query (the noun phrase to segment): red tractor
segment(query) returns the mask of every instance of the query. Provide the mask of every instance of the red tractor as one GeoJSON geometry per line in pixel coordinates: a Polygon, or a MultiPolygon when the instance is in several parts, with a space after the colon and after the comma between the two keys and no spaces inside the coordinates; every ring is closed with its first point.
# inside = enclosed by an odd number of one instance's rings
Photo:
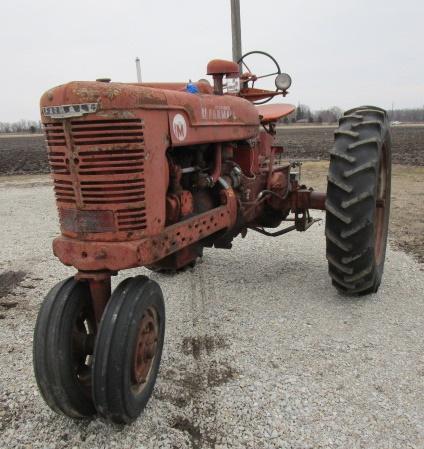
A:
{"type": "Polygon", "coordinates": [[[97,413],[115,422],[126,423],[135,419],[144,408],[152,393],[159,368],[164,339],[165,321],[164,301],[159,285],[145,276],[128,277],[111,292],[111,277],[120,270],[143,266],[156,270],[176,271],[195,264],[205,247],[231,248],[233,239],[252,230],[274,238],[293,230],[306,231],[316,220],[310,216],[310,209],[326,210],[325,228],[329,273],[335,288],[348,295],[363,295],[377,291],[382,277],[386,246],[390,199],[391,155],[390,133],[386,112],[378,107],[364,106],[350,110],[341,117],[331,154],[327,193],[319,193],[301,183],[296,163],[284,162],[281,156],[283,148],[274,142],[277,122],[296,108],[288,104],[262,104],[279,95],[286,96],[292,80],[270,55],[276,69],[271,75],[257,76],[249,69],[244,72],[250,52],[237,63],[215,59],[207,65],[207,73],[213,77],[213,85],[204,80],[194,83],[113,83],[106,79],[89,82],[73,82],[50,89],[41,97],[41,114],[47,139],[48,151],[62,235],[53,241],[53,251],[63,264],[77,268],[76,274],[53,287],[42,304],[35,327],[34,348],[35,375],[43,398],[53,410],[77,419],[97,413]],[[275,76],[276,90],[257,89],[254,84],[266,76],[275,76]],[[286,222],[290,223],[279,230],[270,230],[286,222]]]}

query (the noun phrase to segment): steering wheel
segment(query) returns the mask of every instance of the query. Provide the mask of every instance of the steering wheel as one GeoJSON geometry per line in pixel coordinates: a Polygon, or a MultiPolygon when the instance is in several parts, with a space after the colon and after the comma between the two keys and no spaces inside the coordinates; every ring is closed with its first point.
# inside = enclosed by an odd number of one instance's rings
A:
{"type": "MultiPolygon", "coordinates": [[[[245,59],[249,56],[253,54],[259,54],[264,56],[272,60],[276,67],[276,71],[265,75],[255,76],[254,80],[247,81],[247,83],[251,82],[253,84],[249,87],[254,87],[255,82],[259,79],[265,78],[281,74],[281,70],[279,65],[275,58],[269,54],[265,52],[261,51],[252,51],[245,54],[239,59],[238,64],[245,67],[249,73],[253,74],[249,67],[246,63],[245,59]]],[[[274,97],[269,97],[269,98],[262,100],[257,101],[253,101],[254,104],[263,104],[268,102],[274,97]]],[[[277,87],[276,91],[277,93],[278,89],[277,87]]]]}

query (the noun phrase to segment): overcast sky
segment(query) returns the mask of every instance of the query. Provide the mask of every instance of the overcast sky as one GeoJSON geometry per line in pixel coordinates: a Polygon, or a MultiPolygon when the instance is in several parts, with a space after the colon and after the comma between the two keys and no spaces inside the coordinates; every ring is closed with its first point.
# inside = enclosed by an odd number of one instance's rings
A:
{"type": "MultiPolygon", "coordinates": [[[[134,58],[138,55],[142,61],[143,81],[184,81],[204,77],[208,60],[215,58],[231,58],[230,0],[155,0],[14,0],[2,2],[0,20],[0,84],[1,88],[0,121],[14,121],[22,118],[38,120],[38,102],[42,92],[51,87],[72,80],[93,80],[99,77],[110,77],[114,81],[136,81],[134,58]]],[[[276,0],[241,0],[243,51],[264,50],[276,57],[282,68],[293,76],[293,84],[290,95],[284,100],[295,104],[302,102],[316,109],[337,105],[346,108],[365,103],[390,108],[393,102],[396,107],[424,107],[424,0],[276,0]]],[[[257,61],[254,71],[260,73],[267,70],[266,62],[257,61]]]]}

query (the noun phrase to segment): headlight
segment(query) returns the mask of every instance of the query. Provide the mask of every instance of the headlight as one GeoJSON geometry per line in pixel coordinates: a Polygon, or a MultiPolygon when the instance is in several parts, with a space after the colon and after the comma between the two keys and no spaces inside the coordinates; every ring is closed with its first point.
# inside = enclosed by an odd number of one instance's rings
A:
{"type": "Polygon", "coordinates": [[[230,75],[226,75],[226,85],[227,93],[230,94],[238,94],[240,91],[240,82],[239,75],[234,76],[230,75]]]}
{"type": "Polygon", "coordinates": [[[288,90],[290,87],[292,83],[292,79],[291,79],[290,75],[289,75],[285,73],[280,73],[282,74],[278,74],[275,80],[275,84],[278,89],[284,91],[288,90]]]}

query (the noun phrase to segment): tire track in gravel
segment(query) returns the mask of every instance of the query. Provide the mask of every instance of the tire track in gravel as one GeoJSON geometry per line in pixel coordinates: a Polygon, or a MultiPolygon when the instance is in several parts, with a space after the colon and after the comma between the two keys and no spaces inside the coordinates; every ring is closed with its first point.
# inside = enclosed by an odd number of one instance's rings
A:
{"type": "Polygon", "coordinates": [[[206,275],[203,265],[198,265],[190,277],[191,323],[190,336],[182,338],[182,352],[187,358],[188,378],[186,384],[189,389],[189,395],[191,399],[191,408],[189,416],[178,416],[173,423],[173,428],[186,432],[190,435],[190,439],[193,449],[200,449],[214,448],[218,439],[226,433],[223,429],[223,423],[218,423],[217,412],[219,406],[214,389],[234,378],[236,372],[227,361],[220,360],[218,353],[227,347],[226,338],[219,334],[219,329],[212,328],[210,320],[212,311],[210,305],[216,304],[216,291],[213,279],[206,275]]]}

